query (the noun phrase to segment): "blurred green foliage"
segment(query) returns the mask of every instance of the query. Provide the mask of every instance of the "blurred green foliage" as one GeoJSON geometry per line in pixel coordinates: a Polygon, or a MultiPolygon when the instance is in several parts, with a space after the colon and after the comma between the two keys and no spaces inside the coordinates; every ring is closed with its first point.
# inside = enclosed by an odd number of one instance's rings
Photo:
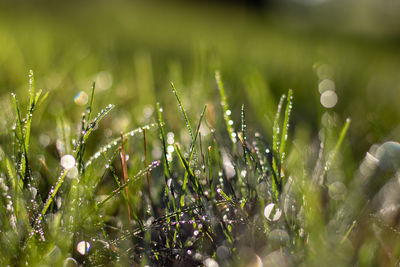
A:
{"type": "MultiPolygon", "coordinates": [[[[337,7],[325,20],[316,15],[329,13],[323,10],[319,13],[311,8],[305,9],[309,14],[301,14],[302,10],[279,7],[269,9],[262,14],[234,6],[202,6],[191,4],[132,1],[134,2],[116,1],[111,4],[105,1],[65,2],[44,2],[36,4],[27,2],[16,4],[3,3],[0,12],[0,90],[2,102],[7,102],[9,91],[24,91],[27,71],[32,68],[35,72],[38,86],[51,93],[45,119],[41,122],[40,129],[50,129],[54,127],[54,120],[62,111],[71,119],[81,112],[72,102],[75,94],[82,90],[88,92],[92,81],[107,79],[111,88],[98,93],[97,104],[102,105],[111,102],[118,105],[121,112],[126,112],[134,124],[141,118],[135,114],[141,113],[146,105],[154,106],[156,100],[169,105],[173,100],[169,88],[169,82],[173,81],[182,92],[183,100],[190,99],[191,110],[198,111],[201,104],[213,99],[215,92],[213,76],[215,69],[220,69],[227,81],[228,98],[235,108],[244,103],[249,107],[249,120],[262,126],[258,130],[269,131],[271,117],[278,97],[292,87],[296,98],[295,123],[308,125],[314,132],[321,125],[320,117],[326,110],[319,105],[318,79],[317,72],[318,66],[327,65],[331,68],[331,79],[335,82],[339,99],[338,104],[333,110],[341,123],[346,116],[353,119],[350,138],[354,155],[358,160],[371,144],[400,137],[398,100],[400,95],[398,68],[400,63],[399,44],[395,29],[384,32],[354,30],[353,24],[348,25],[348,31],[334,17],[341,18],[337,7]]],[[[232,115],[239,118],[239,110],[232,115]]]]}

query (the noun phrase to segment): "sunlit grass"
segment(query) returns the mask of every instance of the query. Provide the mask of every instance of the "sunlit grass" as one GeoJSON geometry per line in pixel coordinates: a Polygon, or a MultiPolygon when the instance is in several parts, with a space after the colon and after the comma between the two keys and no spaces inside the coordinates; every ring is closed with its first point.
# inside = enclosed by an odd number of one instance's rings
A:
{"type": "Polygon", "coordinates": [[[360,39],[342,34],[322,33],[314,29],[295,32],[278,14],[265,18],[239,10],[204,9],[194,10],[189,7],[121,3],[108,8],[84,3],[78,11],[66,5],[64,18],[58,9],[48,13],[45,7],[33,6],[16,13],[1,9],[0,24],[0,185],[0,265],[57,266],[152,265],[261,266],[370,266],[399,265],[400,252],[399,203],[399,105],[398,50],[390,38],[371,41],[367,35],[360,39]],[[201,17],[207,10],[207,21],[201,17]]]}
{"type": "MultiPolygon", "coordinates": [[[[388,188],[398,177],[400,145],[393,141],[369,153],[350,183],[337,174],[346,163],[341,149],[351,122],[347,120],[342,130],[329,124],[324,128],[319,153],[300,128],[293,137],[288,130],[295,96],[291,90],[281,98],[273,127],[273,139],[258,134],[249,136],[244,105],[241,110],[242,123],[241,128],[230,122],[228,101],[222,86],[221,75],[217,73],[216,79],[222,99],[220,114],[212,114],[225,120],[222,127],[213,128],[205,105],[194,128],[174,85],[172,89],[179,106],[166,109],[157,104],[151,123],[117,137],[109,142],[102,139],[87,152],[86,145],[96,131],[107,131],[100,123],[113,116],[113,105],[109,105],[95,116],[95,85],[76,132],[70,134],[70,139],[58,140],[57,154],[46,153],[46,147],[29,146],[37,140],[29,129],[35,122],[36,109],[40,109],[40,94],[30,98],[27,111],[23,113],[15,95],[14,128],[6,137],[12,146],[2,143],[1,186],[1,243],[7,248],[0,253],[3,264],[30,265],[80,264],[93,265],[115,264],[188,265],[203,264],[209,266],[229,264],[242,265],[246,263],[290,265],[351,265],[356,262],[364,263],[394,264],[400,252],[398,247],[399,235],[395,206],[388,208],[384,206],[396,203],[388,188]],[[168,141],[165,133],[170,122],[163,120],[163,112],[182,112],[183,120],[174,122],[188,133],[190,140],[174,140],[174,150],[168,151],[168,141]],[[232,142],[233,132],[241,142],[232,142]],[[73,148],[69,155],[65,149],[67,144],[73,148]],[[327,133],[335,130],[336,135],[327,133]],[[53,174],[59,177],[54,181],[53,174]]],[[[36,94],[31,72],[28,95],[36,94]]]]}

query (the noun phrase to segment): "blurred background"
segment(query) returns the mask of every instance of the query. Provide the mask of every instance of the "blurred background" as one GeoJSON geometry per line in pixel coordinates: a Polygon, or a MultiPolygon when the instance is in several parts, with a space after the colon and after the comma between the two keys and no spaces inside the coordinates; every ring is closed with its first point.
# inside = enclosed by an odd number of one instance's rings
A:
{"type": "MultiPolygon", "coordinates": [[[[6,119],[13,117],[10,92],[16,92],[25,104],[27,100],[28,70],[34,70],[36,87],[50,93],[36,120],[34,130],[45,135],[44,140],[55,140],[51,133],[60,117],[77,125],[84,108],[80,106],[90,94],[91,82],[96,81],[96,111],[110,102],[118,106],[107,123],[112,132],[107,132],[108,137],[154,120],[153,113],[157,100],[163,106],[169,127],[174,128],[174,119],[180,115],[170,88],[171,80],[175,83],[192,118],[197,118],[203,105],[209,103],[209,109],[220,107],[214,76],[215,70],[220,69],[224,81],[236,128],[240,129],[240,105],[245,103],[249,128],[270,135],[272,128],[271,122],[280,96],[290,88],[294,89],[294,105],[291,130],[298,128],[307,129],[311,138],[318,136],[318,130],[327,119],[340,129],[347,117],[353,119],[348,140],[350,156],[358,162],[373,143],[400,139],[400,2],[396,0],[307,0],[133,1],[8,1],[0,3],[0,99],[3,115],[0,122],[2,136],[12,123],[6,119]]],[[[175,128],[181,129],[181,122],[175,128]]]]}

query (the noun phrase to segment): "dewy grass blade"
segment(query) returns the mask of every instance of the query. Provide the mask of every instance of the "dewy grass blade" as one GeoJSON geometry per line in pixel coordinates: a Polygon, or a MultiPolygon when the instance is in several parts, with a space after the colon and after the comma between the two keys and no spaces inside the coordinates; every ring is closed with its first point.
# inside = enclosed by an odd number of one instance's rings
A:
{"type": "Polygon", "coordinates": [[[189,119],[183,106],[179,96],[175,87],[173,83],[171,81],[172,90],[178,102],[179,107],[184,117],[185,122],[191,138],[193,141],[193,137],[194,139],[192,128],[189,119]]]}
{"type": "Polygon", "coordinates": [[[350,118],[347,118],[345,123],[341,131],[340,135],[336,144],[334,148],[330,153],[328,159],[325,164],[322,174],[321,173],[319,184],[324,184],[325,180],[325,176],[327,172],[330,168],[332,163],[334,160],[339,149],[343,142],[344,138],[346,135],[351,122],[350,118]]]}
{"type": "Polygon", "coordinates": [[[199,136],[201,123],[204,117],[207,106],[208,105],[205,105],[201,114],[197,128],[191,144],[190,151],[189,159],[187,160],[184,158],[182,153],[178,145],[176,143],[175,145],[175,149],[182,163],[186,170],[186,172],[184,176],[184,179],[182,189],[184,193],[181,197],[180,203],[182,207],[184,204],[184,195],[186,192],[188,176],[191,180],[192,183],[195,190],[198,195],[202,195],[203,190],[202,189],[199,182],[197,176],[196,178],[194,174],[190,167],[190,163],[193,155],[194,153],[194,149],[196,142],[198,134],[199,136]]]}
{"type": "Polygon", "coordinates": [[[88,121],[90,121],[93,108],[94,99],[95,87],[95,82],[93,82],[92,87],[91,94],[90,103],[88,107],[87,106],[88,121]]]}
{"type": "Polygon", "coordinates": [[[231,111],[228,104],[224,87],[221,77],[220,72],[216,70],[215,77],[216,81],[219,91],[221,99],[221,105],[223,109],[224,114],[224,118],[226,125],[227,130],[233,146],[233,150],[236,151],[236,142],[237,144],[236,134],[232,125],[233,125],[233,121],[231,118],[231,111]]]}
{"type": "Polygon", "coordinates": [[[158,125],[160,133],[160,139],[162,143],[163,151],[163,155],[165,166],[164,170],[166,179],[165,183],[166,182],[167,184],[167,179],[171,177],[171,172],[169,163],[167,157],[167,149],[166,145],[164,123],[162,115],[162,108],[161,108],[159,103],[157,103],[158,121],[158,125]]]}
{"type": "MultiPolygon", "coordinates": [[[[119,144],[120,137],[114,139],[105,145],[101,147],[98,151],[93,154],[86,163],[85,166],[85,168],[89,167],[96,159],[100,157],[102,152],[106,152],[119,144]]],[[[138,133],[142,133],[143,130],[141,129],[145,128],[148,130],[151,128],[156,126],[157,125],[156,123],[152,123],[145,126],[140,127],[125,133],[123,135],[124,139],[126,137],[132,137],[136,135],[138,133]]]]}
{"type": "MultiPolygon", "coordinates": [[[[273,154],[275,155],[279,155],[280,146],[279,139],[280,129],[279,122],[281,111],[283,104],[284,101],[286,97],[286,95],[282,95],[280,99],[274,121],[273,130],[273,154]]],[[[279,173],[277,169],[278,168],[277,163],[274,156],[273,161],[273,167],[275,172],[278,173],[279,173]]]]}
{"type": "MultiPolygon", "coordinates": [[[[172,185],[169,185],[168,180],[171,179],[171,172],[170,167],[167,156],[167,150],[165,136],[164,122],[163,120],[162,113],[163,111],[159,103],[157,103],[156,108],[157,108],[158,116],[158,125],[160,134],[160,138],[162,145],[163,152],[164,172],[165,188],[165,192],[167,203],[167,212],[170,213],[171,211],[171,205],[169,200],[170,192],[171,194],[173,212],[177,212],[176,202],[175,200],[174,191],[172,185]]],[[[176,217],[176,221],[178,221],[179,217],[176,217]]]]}
{"type": "MultiPolygon", "coordinates": [[[[193,172],[190,167],[188,163],[184,157],[182,153],[178,144],[176,143],[174,146],[179,158],[180,159],[182,164],[185,169],[186,172],[184,178],[182,189],[184,193],[186,192],[188,176],[190,178],[194,176],[193,172]]],[[[181,206],[183,205],[182,198],[181,200],[181,206]]]]}
{"type": "MultiPolygon", "coordinates": [[[[101,110],[93,121],[89,123],[89,126],[85,133],[83,137],[83,141],[86,141],[89,136],[91,133],[95,128],[100,121],[116,106],[109,104],[105,109],[101,110]]],[[[88,118],[89,120],[89,117],[88,118]]]]}
{"type": "Polygon", "coordinates": [[[22,149],[21,154],[21,161],[22,163],[20,169],[20,174],[23,178],[22,183],[22,187],[27,182],[28,163],[28,158],[25,139],[24,136],[23,127],[24,129],[24,124],[22,121],[19,106],[18,101],[15,94],[12,93],[12,96],[15,110],[17,117],[17,119],[15,131],[15,135],[18,141],[18,142],[22,149]]]}
{"type": "Polygon", "coordinates": [[[27,110],[25,127],[25,145],[26,153],[30,152],[29,151],[30,136],[31,128],[32,117],[36,102],[35,99],[35,94],[34,79],[33,72],[31,69],[29,72],[29,89],[30,99],[29,104],[27,110]]]}
{"type": "Polygon", "coordinates": [[[274,172],[273,178],[272,189],[276,198],[278,198],[280,193],[280,182],[281,184],[280,177],[280,144],[279,140],[280,128],[279,124],[281,111],[286,95],[282,95],[279,102],[274,122],[273,129],[273,139],[272,168],[272,172],[274,172]]]}
{"type": "Polygon", "coordinates": [[[212,154],[212,148],[210,145],[208,148],[208,159],[209,177],[209,184],[211,195],[213,198],[215,194],[214,191],[214,182],[212,172],[213,161],[212,154]]]}
{"type": "Polygon", "coordinates": [[[239,138],[242,144],[243,152],[243,158],[246,165],[248,164],[247,156],[246,153],[247,153],[246,144],[247,137],[246,136],[246,129],[245,112],[245,108],[244,103],[241,108],[241,138],[239,135],[239,138]]]}
{"type": "Polygon", "coordinates": [[[200,129],[203,118],[204,118],[207,107],[207,105],[205,105],[201,114],[200,117],[196,130],[195,134],[192,141],[190,149],[189,162],[189,164],[191,160],[194,152],[194,149],[196,145],[197,138],[200,133],[200,129]]]}
{"type": "Polygon", "coordinates": [[[56,195],[64,180],[69,170],[67,169],[66,169],[62,171],[54,187],[52,187],[49,193],[49,195],[46,201],[42,210],[39,215],[35,221],[34,229],[32,230],[35,230],[35,227],[38,227],[51,204],[53,203],[55,195],[56,195]]]}
{"type": "Polygon", "coordinates": [[[284,120],[282,128],[281,138],[279,152],[279,158],[280,162],[279,169],[279,174],[280,180],[282,177],[282,168],[285,157],[285,151],[286,143],[288,136],[289,121],[291,109],[292,109],[293,95],[293,90],[289,89],[287,98],[287,102],[285,112],[284,120]]]}

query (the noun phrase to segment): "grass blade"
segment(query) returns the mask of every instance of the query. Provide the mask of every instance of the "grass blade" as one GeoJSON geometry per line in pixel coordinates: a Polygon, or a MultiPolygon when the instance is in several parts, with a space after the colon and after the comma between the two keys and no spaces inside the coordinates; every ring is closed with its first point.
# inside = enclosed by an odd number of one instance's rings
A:
{"type": "Polygon", "coordinates": [[[221,77],[220,72],[216,70],[215,76],[221,99],[221,105],[223,109],[224,115],[224,119],[226,124],[226,128],[227,130],[233,146],[234,151],[236,151],[236,142],[237,144],[236,134],[232,126],[233,125],[233,121],[231,118],[231,111],[228,104],[224,87],[221,77]]]}
{"type": "Polygon", "coordinates": [[[351,122],[350,118],[347,118],[345,123],[341,131],[337,142],[334,148],[330,153],[327,161],[326,162],[319,180],[319,184],[322,185],[324,184],[325,180],[325,176],[327,172],[330,168],[332,163],[333,162],[340,147],[341,146],[346,135],[351,122]]]}
{"type": "Polygon", "coordinates": [[[292,107],[293,97],[293,93],[292,89],[289,89],[287,98],[287,102],[285,112],[283,125],[282,130],[280,145],[279,152],[280,163],[279,170],[279,176],[281,180],[282,178],[282,168],[285,157],[285,151],[286,143],[288,136],[289,120],[292,107]]]}
{"type": "Polygon", "coordinates": [[[173,83],[171,81],[172,90],[178,102],[179,107],[183,115],[186,125],[187,128],[189,132],[191,138],[193,141],[193,137],[194,139],[192,128],[189,119],[183,106],[179,96],[175,87],[173,83]]]}

